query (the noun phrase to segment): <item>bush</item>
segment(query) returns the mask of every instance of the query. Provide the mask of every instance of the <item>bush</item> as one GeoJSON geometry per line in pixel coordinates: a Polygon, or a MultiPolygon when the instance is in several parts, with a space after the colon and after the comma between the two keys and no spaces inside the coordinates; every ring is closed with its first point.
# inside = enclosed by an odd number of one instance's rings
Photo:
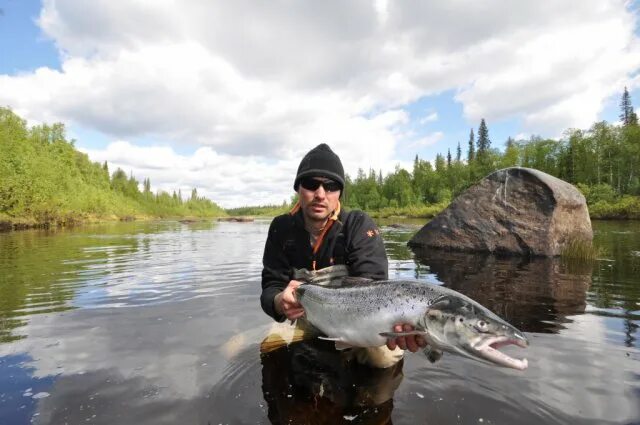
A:
{"type": "Polygon", "coordinates": [[[448,206],[448,202],[442,202],[442,203],[423,205],[414,205],[406,207],[388,207],[375,211],[370,211],[370,216],[378,218],[384,218],[398,216],[417,218],[432,218],[438,214],[448,206]]]}
{"type": "Polygon", "coordinates": [[[590,216],[594,219],[640,219],[640,197],[626,195],[615,202],[599,201],[589,207],[590,216]]]}
{"type": "Polygon", "coordinates": [[[578,183],[577,188],[582,192],[586,199],[589,205],[594,204],[601,201],[609,203],[612,203],[616,201],[618,197],[616,190],[611,186],[609,184],[603,183],[591,186],[585,185],[587,184],[578,183]]]}

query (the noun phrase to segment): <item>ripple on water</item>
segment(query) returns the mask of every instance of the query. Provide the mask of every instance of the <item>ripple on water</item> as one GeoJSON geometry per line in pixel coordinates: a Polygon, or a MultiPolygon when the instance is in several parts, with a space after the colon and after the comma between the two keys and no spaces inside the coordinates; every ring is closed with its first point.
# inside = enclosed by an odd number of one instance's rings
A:
{"type": "Polygon", "coordinates": [[[30,233],[16,234],[1,241],[12,254],[25,261],[9,261],[4,270],[4,279],[11,279],[13,285],[28,287],[27,294],[17,305],[2,307],[8,315],[22,316],[71,308],[128,307],[227,295],[241,295],[255,288],[255,278],[259,276],[261,267],[261,253],[266,223],[250,235],[231,228],[220,230],[221,226],[210,226],[194,231],[166,224],[158,225],[159,232],[149,232],[146,226],[131,233],[118,234],[64,233],[41,237],[30,233]],[[247,245],[247,240],[256,239],[256,243],[247,245]]]}

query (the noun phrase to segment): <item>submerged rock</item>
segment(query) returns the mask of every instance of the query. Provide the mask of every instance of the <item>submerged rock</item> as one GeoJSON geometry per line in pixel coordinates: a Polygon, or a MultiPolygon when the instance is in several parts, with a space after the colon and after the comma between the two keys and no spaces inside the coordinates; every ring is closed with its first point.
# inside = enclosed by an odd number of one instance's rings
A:
{"type": "Polygon", "coordinates": [[[457,197],[449,207],[424,226],[409,242],[410,246],[422,246],[463,251],[473,251],[520,255],[551,256],[560,255],[565,244],[577,240],[592,241],[593,234],[585,198],[573,185],[536,169],[514,167],[496,171],[457,197]]]}

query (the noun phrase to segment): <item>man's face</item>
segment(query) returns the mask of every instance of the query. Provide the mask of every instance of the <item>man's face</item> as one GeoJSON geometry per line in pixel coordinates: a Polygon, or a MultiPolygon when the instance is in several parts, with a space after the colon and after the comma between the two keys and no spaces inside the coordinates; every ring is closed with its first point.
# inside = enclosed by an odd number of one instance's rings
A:
{"type": "Polygon", "coordinates": [[[306,220],[315,221],[325,221],[333,211],[337,208],[340,195],[339,185],[329,179],[322,177],[310,177],[302,180],[299,185],[298,192],[302,211],[306,220]],[[319,181],[324,184],[318,185],[319,181]]]}

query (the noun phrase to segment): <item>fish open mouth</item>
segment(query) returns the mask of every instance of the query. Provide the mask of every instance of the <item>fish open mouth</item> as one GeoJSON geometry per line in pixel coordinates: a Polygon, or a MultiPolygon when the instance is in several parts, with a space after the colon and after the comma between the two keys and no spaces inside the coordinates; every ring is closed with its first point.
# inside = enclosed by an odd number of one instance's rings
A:
{"type": "Polygon", "coordinates": [[[513,358],[500,351],[499,348],[509,345],[516,345],[525,349],[528,345],[528,341],[524,338],[512,338],[505,336],[500,336],[498,337],[491,337],[484,340],[481,344],[474,348],[477,354],[486,360],[499,365],[519,370],[523,370],[528,367],[528,363],[527,359],[519,359],[513,358]]]}

